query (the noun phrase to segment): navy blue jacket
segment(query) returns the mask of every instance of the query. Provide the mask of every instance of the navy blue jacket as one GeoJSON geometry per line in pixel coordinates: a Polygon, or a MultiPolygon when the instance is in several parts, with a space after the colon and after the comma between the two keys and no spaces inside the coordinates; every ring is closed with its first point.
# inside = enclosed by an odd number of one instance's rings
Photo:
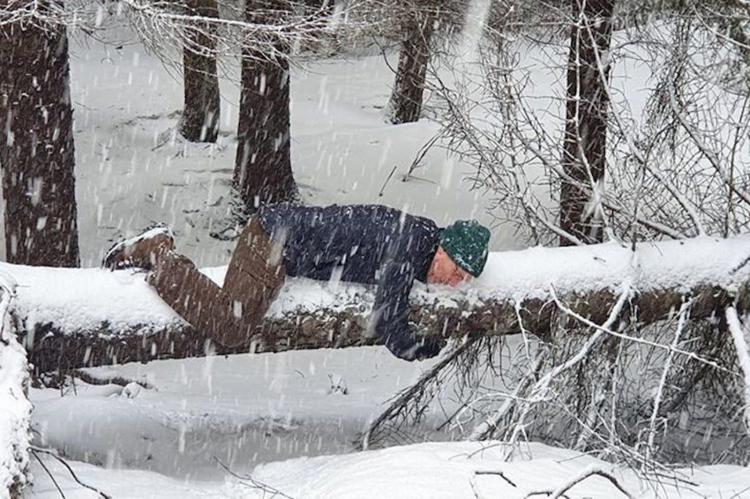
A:
{"type": "Polygon", "coordinates": [[[278,242],[284,245],[284,264],[288,275],[324,280],[337,279],[352,282],[377,285],[372,324],[376,333],[395,355],[410,360],[436,355],[443,344],[438,340],[424,340],[416,336],[408,324],[409,303],[408,298],[414,279],[425,281],[433,258],[438,247],[440,230],[432,220],[407,214],[398,210],[380,205],[355,205],[316,207],[285,204],[260,207],[258,214],[262,227],[278,242]]]}

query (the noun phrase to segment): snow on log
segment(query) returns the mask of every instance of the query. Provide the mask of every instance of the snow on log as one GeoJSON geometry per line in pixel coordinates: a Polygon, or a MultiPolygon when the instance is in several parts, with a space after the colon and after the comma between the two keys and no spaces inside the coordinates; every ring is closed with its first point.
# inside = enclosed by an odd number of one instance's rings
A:
{"type": "Polygon", "coordinates": [[[26,388],[28,381],[28,368],[26,353],[17,340],[9,310],[13,294],[13,282],[0,272],[0,497],[20,497],[22,488],[28,483],[27,470],[29,462],[30,428],[31,405],[26,396],[26,388]]]}
{"type": "MultiPolygon", "coordinates": [[[[561,313],[551,296],[557,296],[569,310],[599,324],[605,321],[621,289],[631,289],[630,306],[625,308],[630,320],[648,323],[668,318],[678,310],[686,293],[692,297],[691,318],[722,317],[724,308],[733,303],[739,311],[748,310],[750,271],[750,235],[727,239],[703,238],[637,244],[636,249],[614,243],[568,248],[533,248],[520,251],[492,253],[482,277],[458,289],[414,285],[411,317],[421,333],[446,336],[472,334],[510,335],[519,331],[519,314],[527,331],[544,336],[557,321],[573,320],[561,313]]],[[[242,348],[226,351],[211,345],[204,335],[188,326],[167,306],[143,280],[143,273],[132,271],[111,272],[99,269],[58,269],[0,264],[0,270],[12,275],[18,283],[15,318],[33,363],[38,371],[136,361],[206,355],[210,353],[261,352],[311,348],[342,347],[376,343],[367,334],[374,293],[372,288],[348,283],[289,279],[254,337],[242,348]]],[[[221,283],[224,267],[204,269],[206,274],[221,283]]]]}

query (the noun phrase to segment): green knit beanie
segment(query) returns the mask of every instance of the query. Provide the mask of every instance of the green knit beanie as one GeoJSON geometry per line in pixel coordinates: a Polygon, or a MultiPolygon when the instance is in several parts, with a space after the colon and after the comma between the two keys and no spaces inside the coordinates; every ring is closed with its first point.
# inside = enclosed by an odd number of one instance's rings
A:
{"type": "Polygon", "coordinates": [[[490,237],[490,231],[475,220],[459,220],[444,228],[440,237],[440,245],[443,249],[459,267],[476,277],[480,275],[485,265],[488,255],[488,244],[490,237]]]}

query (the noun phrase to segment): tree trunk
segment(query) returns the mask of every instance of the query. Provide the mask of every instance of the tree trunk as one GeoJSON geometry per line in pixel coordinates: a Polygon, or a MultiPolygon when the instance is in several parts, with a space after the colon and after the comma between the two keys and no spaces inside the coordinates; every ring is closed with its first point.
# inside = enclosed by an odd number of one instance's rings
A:
{"type": "MultiPolygon", "coordinates": [[[[571,29],[570,47],[567,74],[566,120],[562,164],[564,171],[571,179],[562,179],[560,199],[560,227],[583,243],[601,242],[603,234],[596,208],[591,205],[595,189],[599,189],[605,175],[607,120],[609,101],[607,89],[610,69],[607,52],[610,46],[614,0],[571,0],[575,22],[571,29]]],[[[563,236],[560,240],[561,245],[574,244],[571,240],[563,236]]]]}
{"type": "Polygon", "coordinates": [[[75,162],[69,82],[68,45],[65,26],[45,24],[40,19],[33,22],[17,22],[0,27],[0,132],[0,160],[5,208],[5,229],[6,257],[8,261],[21,264],[74,267],[79,264],[74,168],[75,162]]]}
{"type": "MultiPolygon", "coordinates": [[[[624,285],[631,292],[623,321],[650,323],[670,318],[679,310],[686,293],[692,297],[691,319],[710,318],[735,301],[740,311],[747,311],[750,300],[750,236],[726,240],[701,239],[638,244],[636,251],[610,244],[570,248],[540,248],[491,254],[483,284],[456,291],[415,289],[411,297],[411,319],[421,334],[448,336],[517,334],[519,314],[527,331],[548,338],[551,331],[580,324],[578,319],[568,314],[568,309],[595,323],[604,323],[624,285]],[[565,307],[556,306],[556,297],[565,307]]],[[[0,264],[0,272],[12,276],[18,284],[14,315],[36,370],[40,371],[165,358],[179,358],[217,353],[270,352],[297,349],[344,347],[377,343],[367,334],[374,296],[372,288],[342,283],[322,283],[301,279],[289,279],[266,319],[245,346],[223,350],[210,345],[206,336],[188,326],[162,302],[139,274],[126,271],[110,272],[99,269],[52,269],[0,264]]],[[[222,276],[212,276],[219,283],[222,276]]]]}
{"type": "Polygon", "coordinates": [[[422,108],[423,94],[426,82],[427,67],[430,59],[430,42],[434,28],[435,16],[433,12],[417,10],[411,13],[406,26],[406,38],[403,42],[399,57],[399,62],[394,85],[387,108],[388,117],[391,123],[396,124],[415,122],[419,120],[422,108]]]}
{"type": "MultiPolygon", "coordinates": [[[[291,166],[290,122],[290,86],[289,63],[285,56],[287,52],[281,41],[275,45],[275,53],[260,53],[250,48],[243,49],[240,106],[238,128],[238,142],[233,181],[234,186],[247,210],[251,212],[261,205],[294,200],[298,194],[291,166]]],[[[257,8],[268,8],[268,3],[257,0],[248,0],[246,6],[246,19],[248,23],[278,23],[278,19],[267,19],[267,15],[257,8]]],[[[282,1],[273,3],[282,16],[286,2],[282,1]]]]}
{"type": "MultiPolygon", "coordinates": [[[[189,45],[183,49],[184,101],[183,114],[179,126],[180,132],[189,142],[216,142],[218,136],[220,123],[220,95],[214,39],[202,31],[214,31],[206,23],[196,22],[196,30],[189,33],[189,45]]],[[[186,5],[189,13],[196,16],[218,18],[218,8],[216,0],[187,0],[186,5]]]]}

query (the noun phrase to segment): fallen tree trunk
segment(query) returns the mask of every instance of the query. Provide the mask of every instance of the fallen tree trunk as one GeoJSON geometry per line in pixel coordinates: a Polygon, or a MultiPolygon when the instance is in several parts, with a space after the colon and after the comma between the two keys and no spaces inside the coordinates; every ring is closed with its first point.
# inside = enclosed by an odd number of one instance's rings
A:
{"type": "Polygon", "coordinates": [[[29,379],[28,365],[26,359],[26,353],[18,343],[9,312],[12,295],[12,286],[0,276],[0,497],[20,498],[22,490],[29,480],[28,474],[30,435],[31,405],[26,396],[26,391],[29,379]]]}
{"type": "MultiPolygon", "coordinates": [[[[727,305],[734,302],[740,312],[750,309],[750,235],[727,239],[704,238],[639,244],[635,250],[614,243],[566,248],[540,248],[492,254],[482,277],[457,290],[443,288],[429,289],[417,284],[412,294],[412,319],[423,335],[460,336],[468,334],[505,335],[519,332],[519,316],[526,331],[545,337],[559,321],[575,321],[563,313],[552,298],[557,297],[571,311],[596,323],[603,323],[623,288],[630,292],[629,320],[650,323],[670,318],[679,308],[686,294],[692,297],[691,317],[696,320],[718,316],[727,305]]],[[[374,291],[364,286],[338,282],[325,283],[290,278],[259,329],[245,347],[229,350],[217,348],[173,313],[143,280],[143,274],[130,271],[110,272],[98,269],[58,269],[0,264],[0,269],[18,281],[15,320],[36,370],[43,371],[157,359],[208,355],[212,353],[275,352],[293,349],[335,348],[377,343],[367,333],[374,291]]],[[[220,284],[225,268],[211,268],[204,271],[220,284]]]]}

